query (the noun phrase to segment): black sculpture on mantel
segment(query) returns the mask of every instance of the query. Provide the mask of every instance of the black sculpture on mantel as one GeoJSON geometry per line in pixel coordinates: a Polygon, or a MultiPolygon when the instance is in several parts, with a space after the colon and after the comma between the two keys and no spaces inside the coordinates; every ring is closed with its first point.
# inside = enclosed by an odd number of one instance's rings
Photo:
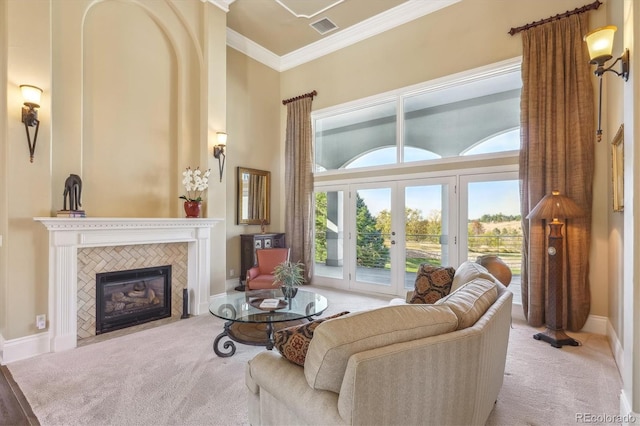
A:
{"type": "Polygon", "coordinates": [[[63,210],[66,211],[67,209],[67,197],[69,201],[69,211],[79,211],[79,207],[81,207],[82,180],[78,175],[74,174],[70,174],[65,183],[65,187],[63,195],[64,197],[63,206],[63,210]]]}
{"type": "Polygon", "coordinates": [[[81,206],[82,182],[81,178],[75,174],[70,174],[68,178],[65,181],[65,186],[63,196],[63,210],[58,210],[56,215],[57,217],[74,218],[82,218],[86,217],[85,211],[80,209],[81,206]],[[67,199],[69,202],[69,208],[67,211],[67,199]]]}

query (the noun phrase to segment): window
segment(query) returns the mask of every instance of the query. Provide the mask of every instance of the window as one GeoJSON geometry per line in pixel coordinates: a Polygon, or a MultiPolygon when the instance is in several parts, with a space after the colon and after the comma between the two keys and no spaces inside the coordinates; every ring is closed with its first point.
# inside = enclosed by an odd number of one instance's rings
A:
{"type": "MultiPolygon", "coordinates": [[[[396,147],[387,147],[368,152],[345,165],[345,169],[350,169],[382,165],[389,164],[389,158],[394,158],[396,150],[396,147]]],[[[405,157],[409,157],[414,161],[420,161],[441,158],[440,156],[430,151],[423,149],[409,147],[405,149],[405,157]]]]}
{"type": "Polygon", "coordinates": [[[348,170],[379,166],[400,166],[404,164],[455,157],[519,150],[520,95],[521,85],[520,73],[519,69],[497,75],[490,74],[474,78],[464,78],[444,84],[426,84],[420,88],[414,87],[360,101],[342,108],[338,107],[312,113],[314,127],[316,172],[348,170]]]}
{"type": "Polygon", "coordinates": [[[341,169],[366,154],[372,153],[373,157],[368,158],[373,164],[363,163],[367,165],[382,165],[395,164],[397,160],[395,148],[385,152],[385,156],[379,156],[373,153],[380,149],[396,145],[396,101],[392,100],[374,105],[364,106],[358,109],[329,115],[323,118],[318,118],[314,120],[315,136],[315,149],[316,171],[341,169]]]}
{"type": "Polygon", "coordinates": [[[403,296],[415,281],[415,272],[422,262],[455,266],[467,259],[474,260],[480,254],[493,253],[505,258],[514,273],[513,289],[518,290],[522,235],[518,224],[520,216],[517,161],[519,148],[520,60],[504,65],[437,82],[432,82],[313,113],[315,145],[316,244],[314,282],[323,285],[354,290],[403,296]]]}

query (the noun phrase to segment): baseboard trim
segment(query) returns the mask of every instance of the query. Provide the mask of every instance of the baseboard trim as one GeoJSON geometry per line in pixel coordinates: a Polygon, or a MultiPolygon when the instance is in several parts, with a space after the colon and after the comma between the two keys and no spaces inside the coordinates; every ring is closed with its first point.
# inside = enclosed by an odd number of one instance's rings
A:
{"type": "Polygon", "coordinates": [[[620,423],[624,426],[629,426],[637,423],[637,420],[640,419],[640,413],[636,413],[632,411],[630,403],[624,390],[622,390],[620,396],[620,418],[615,421],[620,423]]]}
{"type": "MultiPolygon", "coordinates": [[[[0,365],[5,365],[9,363],[33,357],[51,351],[50,341],[48,331],[15,339],[6,340],[0,333],[0,365]]],[[[590,315],[585,324],[583,331],[607,336],[619,371],[622,371],[623,361],[623,349],[607,317],[590,315]]],[[[512,307],[512,315],[524,319],[524,317],[521,305],[514,304],[512,307]]],[[[208,305],[202,304],[200,314],[207,313],[208,305]]],[[[227,280],[227,286],[233,283],[237,284],[236,280],[227,280]]],[[[217,295],[211,295],[209,301],[217,295]]]]}
{"type": "Polygon", "coordinates": [[[617,334],[614,329],[610,321],[607,321],[607,331],[606,335],[609,343],[610,348],[613,354],[614,360],[616,363],[621,378],[624,367],[624,349],[621,344],[617,334]]]}
{"type": "Polygon", "coordinates": [[[233,278],[231,279],[227,279],[225,282],[225,291],[228,292],[233,290],[240,285],[240,282],[238,278],[233,278]]]}
{"type": "Polygon", "coordinates": [[[581,331],[597,334],[603,335],[607,335],[608,324],[609,322],[608,318],[603,316],[589,315],[585,324],[581,331]]]}
{"type": "Polygon", "coordinates": [[[49,332],[43,332],[37,334],[18,338],[16,339],[3,340],[2,351],[2,365],[36,356],[42,354],[50,352],[50,347],[49,332]]]}
{"type": "MultiPolygon", "coordinates": [[[[589,315],[589,316],[584,326],[580,331],[603,335],[608,335],[608,329],[609,321],[607,317],[593,315],[589,315]]],[[[523,309],[521,304],[517,303],[512,303],[512,316],[519,319],[525,320],[524,313],[523,309]]]]}
{"type": "Polygon", "coordinates": [[[0,332],[0,365],[4,365],[3,360],[3,356],[4,344],[5,340],[2,334],[0,332]]]}

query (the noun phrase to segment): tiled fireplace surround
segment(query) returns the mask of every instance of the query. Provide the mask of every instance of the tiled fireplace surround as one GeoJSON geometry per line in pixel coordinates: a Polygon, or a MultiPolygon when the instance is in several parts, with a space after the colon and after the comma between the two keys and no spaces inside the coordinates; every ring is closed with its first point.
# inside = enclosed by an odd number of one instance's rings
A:
{"type": "Polygon", "coordinates": [[[210,279],[210,229],[220,219],[199,219],[77,218],[34,218],[47,227],[49,234],[49,329],[50,351],[57,352],[76,347],[78,338],[95,336],[95,273],[172,264],[172,315],[182,315],[182,289],[187,288],[189,296],[189,313],[196,315],[206,312],[208,306],[210,279]]]}
{"type": "Polygon", "coordinates": [[[187,288],[187,243],[161,243],[153,244],[101,247],[87,247],[78,249],[77,316],[77,335],[79,340],[96,335],[96,273],[112,272],[151,267],[171,265],[171,316],[178,319],[182,313],[183,288],[187,288]]]}

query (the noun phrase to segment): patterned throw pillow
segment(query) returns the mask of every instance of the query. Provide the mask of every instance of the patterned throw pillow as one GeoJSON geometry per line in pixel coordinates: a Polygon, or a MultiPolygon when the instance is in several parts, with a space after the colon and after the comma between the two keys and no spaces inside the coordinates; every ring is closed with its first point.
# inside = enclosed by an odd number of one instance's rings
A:
{"type": "Polygon", "coordinates": [[[414,294],[408,303],[417,304],[432,304],[450,293],[455,271],[454,267],[439,267],[426,264],[421,264],[416,277],[414,294]]]}
{"type": "Polygon", "coordinates": [[[321,322],[350,313],[346,311],[324,318],[320,318],[304,324],[281,329],[274,332],[274,345],[283,357],[300,366],[304,366],[306,355],[315,329],[321,322]]]}

